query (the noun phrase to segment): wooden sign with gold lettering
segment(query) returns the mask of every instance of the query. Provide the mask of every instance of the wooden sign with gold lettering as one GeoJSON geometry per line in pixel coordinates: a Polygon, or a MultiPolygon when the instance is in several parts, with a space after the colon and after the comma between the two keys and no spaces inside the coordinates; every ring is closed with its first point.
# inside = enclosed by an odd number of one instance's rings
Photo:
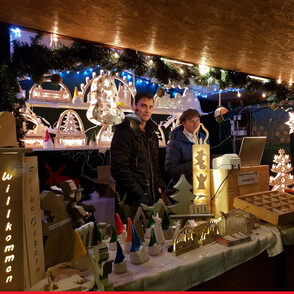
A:
{"type": "Polygon", "coordinates": [[[30,149],[2,148],[0,151],[0,189],[1,193],[0,202],[0,237],[2,241],[0,243],[0,291],[15,291],[28,290],[33,284],[44,278],[45,271],[42,239],[39,198],[38,174],[36,160],[37,159],[31,158],[27,160],[25,153],[33,151],[30,149]],[[24,202],[29,201],[29,203],[24,202]]]}

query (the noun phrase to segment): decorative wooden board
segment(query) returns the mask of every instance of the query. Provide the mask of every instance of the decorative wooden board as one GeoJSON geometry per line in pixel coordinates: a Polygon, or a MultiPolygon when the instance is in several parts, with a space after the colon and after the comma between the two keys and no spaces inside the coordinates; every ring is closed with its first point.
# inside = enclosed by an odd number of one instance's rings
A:
{"type": "Polygon", "coordinates": [[[289,222],[294,221],[294,195],[280,191],[266,191],[264,192],[254,193],[241,196],[234,198],[234,207],[239,208],[251,213],[257,217],[270,223],[277,225],[284,224],[289,222]]]}

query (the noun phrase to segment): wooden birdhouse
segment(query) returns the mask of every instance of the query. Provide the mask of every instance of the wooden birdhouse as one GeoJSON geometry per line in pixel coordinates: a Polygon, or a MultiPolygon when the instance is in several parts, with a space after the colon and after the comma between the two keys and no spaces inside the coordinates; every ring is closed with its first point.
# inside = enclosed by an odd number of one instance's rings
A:
{"type": "Polygon", "coordinates": [[[246,234],[252,233],[251,232],[251,230],[255,228],[255,225],[256,217],[250,213],[238,208],[226,213],[222,213],[222,219],[219,223],[219,229],[221,236],[228,235],[240,232],[246,234]]]}

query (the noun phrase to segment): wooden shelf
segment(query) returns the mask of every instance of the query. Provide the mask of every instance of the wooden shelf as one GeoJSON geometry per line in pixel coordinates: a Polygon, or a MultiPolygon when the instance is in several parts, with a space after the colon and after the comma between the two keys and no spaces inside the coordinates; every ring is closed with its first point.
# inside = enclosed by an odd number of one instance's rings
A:
{"type": "Polygon", "coordinates": [[[79,147],[75,147],[71,148],[33,148],[32,150],[35,152],[39,152],[39,151],[43,152],[54,151],[78,151],[95,150],[106,150],[111,148],[109,147],[85,147],[77,148],[79,147]]]}
{"type": "MultiPolygon", "coordinates": [[[[90,104],[88,103],[81,104],[65,103],[54,102],[46,101],[36,101],[28,100],[25,102],[31,105],[29,106],[45,108],[67,109],[75,109],[86,110],[88,109],[90,104]]],[[[182,110],[171,109],[165,108],[154,108],[153,110],[153,114],[174,115],[172,114],[178,115],[182,114],[182,110]]],[[[132,108],[121,108],[126,112],[132,112],[132,108]]]]}
{"type": "Polygon", "coordinates": [[[89,107],[89,103],[79,104],[68,103],[64,103],[45,101],[34,101],[28,100],[25,102],[31,105],[29,106],[45,108],[68,109],[76,109],[87,110],[89,107]]]}

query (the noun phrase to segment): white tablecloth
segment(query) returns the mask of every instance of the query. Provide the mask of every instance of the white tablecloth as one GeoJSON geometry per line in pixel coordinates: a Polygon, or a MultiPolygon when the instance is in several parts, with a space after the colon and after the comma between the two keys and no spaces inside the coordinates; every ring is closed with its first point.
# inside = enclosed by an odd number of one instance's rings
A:
{"type": "Polygon", "coordinates": [[[94,216],[97,222],[105,222],[108,224],[115,224],[115,198],[106,198],[102,197],[94,200],[87,200],[82,202],[88,205],[92,205],[95,207],[96,211],[94,212],[94,216]]]}
{"type": "MultiPolygon", "coordinates": [[[[264,226],[260,226],[259,228],[254,230],[252,236],[252,241],[231,247],[226,247],[216,243],[205,245],[183,254],[176,257],[174,254],[167,252],[166,247],[160,255],[152,257],[149,254],[149,258],[146,263],[139,265],[135,265],[130,262],[129,254],[124,253],[127,260],[128,268],[127,273],[121,274],[115,274],[113,271],[109,276],[109,281],[112,282],[115,290],[124,291],[182,291],[187,290],[199,284],[209,280],[221,274],[230,269],[251,259],[258,255],[265,250],[272,249],[275,245],[277,240],[273,232],[264,226]]],[[[115,252],[110,252],[110,258],[115,260],[115,252]]]]}
{"type": "Polygon", "coordinates": [[[293,222],[292,224],[282,225],[284,226],[279,226],[278,228],[280,232],[283,244],[286,245],[294,245],[294,227],[293,222]]]}

